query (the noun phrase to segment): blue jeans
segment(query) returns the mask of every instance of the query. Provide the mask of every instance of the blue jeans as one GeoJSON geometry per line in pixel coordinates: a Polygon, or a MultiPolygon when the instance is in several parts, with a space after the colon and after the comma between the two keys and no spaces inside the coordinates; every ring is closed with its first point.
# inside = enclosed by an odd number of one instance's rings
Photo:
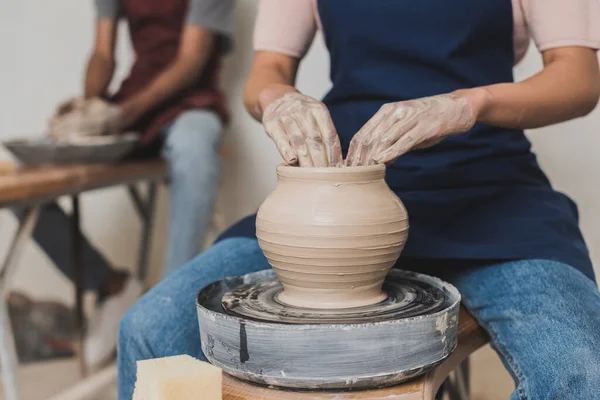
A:
{"type": "MultiPolygon", "coordinates": [[[[492,337],[492,345],[515,380],[516,389],[510,399],[600,399],[600,294],[595,284],[576,269],[556,261],[530,260],[481,263],[477,265],[471,261],[466,265],[458,260],[438,262],[423,260],[414,263],[419,271],[436,275],[454,284],[463,295],[463,303],[492,337]]],[[[121,322],[119,334],[118,360],[119,366],[119,400],[131,400],[136,374],[136,360],[184,354],[203,359],[195,306],[195,296],[200,289],[217,280],[269,268],[256,240],[247,238],[230,238],[216,244],[151,290],[130,309],[121,322]]]]}
{"type": "Polygon", "coordinates": [[[210,222],[215,198],[218,190],[221,162],[218,152],[221,143],[222,121],[215,112],[198,110],[182,113],[165,131],[166,138],[161,157],[168,161],[170,178],[170,198],[169,213],[170,217],[168,246],[163,276],[168,276],[194,258],[198,253],[210,222]]]}
{"type": "MultiPolygon", "coordinates": [[[[167,249],[166,264],[163,275],[168,275],[197,255],[211,218],[213,202],[219,186],[220,165],[219,150],[222,128],[222,121],[213,111],[194,110],[183,113],[172,123],[164,129],[165,142],[162,151],[162,157],[168,162],[170,177],[170,232],[167,249]]],[[[32,236],[53,262],[67,277],[74,278],[70,260],[70,217],[55,202],[42,206],[38,222],[32,236]]],[[[82,249],[86,270],[85,289],[96,291],[102,286],[111,267],[109,262],[91,243],[84,238],[82,249]]],[[[15,210],[16,217],[23,218],[22,210],[15,210]]]]}

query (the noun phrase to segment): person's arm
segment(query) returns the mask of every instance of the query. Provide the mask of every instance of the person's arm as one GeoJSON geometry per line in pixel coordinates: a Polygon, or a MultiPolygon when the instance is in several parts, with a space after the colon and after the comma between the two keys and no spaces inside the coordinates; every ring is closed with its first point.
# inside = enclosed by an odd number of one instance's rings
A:
{"type": "Polygon", "coordinates": [[[264,51],[258,51],[255,56],[254,61],[245,89],[244,102],[247,109],[253,118],[260,122],[262,119],[264,110],[273,102],[287,93],[299,92],[294,86],[300,60],[294,57],[279,53],[264,51]]]}
{"type": "Polygon", "coordinates": [[[100,18],[96,24],[96,35],[94,48],[88,62],[86,72],[84,86],[84,98],[104,97],[113,77],[115,66],[115,61],[114,52],[116,39],[117,23],[115,19],[109,18],[100,18]]]}
{"type": "Polygon", "coordinates": [[[315,167],[338,166],[342,164],[342,158],[340,141],[326,106],[321,102],[300,93],[294,86],[300,58],[279,53],[258,51],[245,90],[245,105],[250,114],[257,120],[262,122],[266,132],[273,141],[285,162],[291,165],[298,163],[301,167],[315,167]]]}
{"type": "Polygon", "coordinates": [[[260,0],[256,21],[253,41],[255,52],[254,63],[245,90],[245,105],[250,114],[258,121],[262,121],[263,113],[269,104],[291,92],[298,92],[294,86],[299,65],[306,54],[316,35],[317,27],[312,0],[260,0]]]}
{"type": "Polygon", "coordinates": [[[528,129],[541,127],[566,121],[586,115],[594,109],[600,96],[600,75],[596,50],[582,47],[563,47],[543,52],[544,68],[541,72],[522,82],[492,85],[481,89],[488,95],[478,96],[475,92],[479,89],[473,89],[457,92],[458,95],[474,99],[474,107],[479,110],[477,114],[477,121],[486,124],[510,128],[528,129]]]}
{"type": "Polygon", "coordinates": [[[506,128],[527,129],[545,126],[584,116],[594,109],[600,96],[600,73],[595,50],[582,47],[563,47],[545,51],[543,55],[545,67],[541,72],[522,82],[501,84],[461,90],[448,94],[384,105],[375,115],[354,137],[350,146],[346,163],[353,166],[392,162],[409,151],[434,145],[442,141],[445,137],[466,132],[477,122],[506,128]]]}
{"type": "Polygon", "coordinates": [[[600,76],[596,51],[600,46],[600,6],[596,0],[518,0],[516,4],[538,49],[543,55],[544,66],[543,70],[526,80],[516,83],[506,83],[477,88],[460,90],[453,93],[386,105],[353,137],[348,154],[347,165],[359,165],[377,163],[389,163],[411,150],[435,145],[446,137],[467,131],[477,122],[500,127],[522,129],[536,128],[561,122],[586,115],[596,106],[600,92],[600,76]]]}
{"type": "Polygon", "coordinates": [[[246,86],[244,99],[247,110],[254,118],[262,123],[267,134],[274,142],[286,164],[298,164],[303,167],[341,166],[342,158],[340,141],[326,106],[322,102],[300,93],[294,86],[299,64],[313,41],[317,28],[312,0],[261,0],[255,28],[254,45],[256,52],[254,63],[246,86]]]}
{"type": "Polygon", "coordinates": [[[200,76],[207,61],[212,53],[215,41],[213,32],[200,26],[187,25],[184,29],[178,53],[174,61],[147,86],[135,95],[120,104],[122,124],[125,127],[133,123],[142,116],[174,95],[192,85],[200,76]]]}

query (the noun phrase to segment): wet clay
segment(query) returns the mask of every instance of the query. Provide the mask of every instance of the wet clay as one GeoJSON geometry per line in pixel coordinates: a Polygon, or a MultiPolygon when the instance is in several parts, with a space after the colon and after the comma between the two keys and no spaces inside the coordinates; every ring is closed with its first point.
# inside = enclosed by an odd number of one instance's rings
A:
{"type": "Polygon", "coordinates": [[[278,297],[282,290],[281,282],[277,278],[266,279],[241,285],[223,295],[221,302],[223,308],[228,314],[256,321],[263,322],[294,324],[355,324],[391,321],[435,313],[443,309],[446,297],[443,291],[433,285],[410,276],[409,272],[392,269],[387,276],[382,289],[387,295],[387,299],[379,303],[362,307],[345,308],[341,309],[308,309],[289,306],[278,301],[278,297]]]}
{"type": "Polygon", "coordinates": [[[281,166],[277,168],[278,182],[274,192],[265,200],[258,213],[256,227],[260,246],[280,280],[284,290],[278,297],[279,301],[292,306],[318,309],[360,307],[384,301],[387,296],[382,290],[382,284],[388,272],[400,255],[408,236],[408,218],[405,207],[384,181],[385,165],[333,168],[304,168],[281,166]]]}
{"type": "Polygon", "coordinates": [[[120,132],[119,125],[119,115],[120,111],[118,107],[98,98],[87,99],[79,98],[74,98],[60,105],[55,113],[49,121],[48,132],[50,137],[63,141],[72,142],[76,142],[83,138],[98,137],[104,135],[115,135],[120,132]]]}

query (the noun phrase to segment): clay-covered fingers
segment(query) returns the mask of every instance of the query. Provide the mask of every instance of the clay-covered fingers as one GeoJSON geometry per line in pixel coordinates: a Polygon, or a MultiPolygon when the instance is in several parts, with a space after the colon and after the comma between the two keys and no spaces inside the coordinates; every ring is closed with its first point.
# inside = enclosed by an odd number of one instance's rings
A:
{"type": "Polygon", "coordinates": [[[117,106],[100,99],[91,99],[87,100],[79,99],[69,101],[68,110],[59,115],[57,114],[49,120],[49,132],[50,136],[57,138],[81,137],[90,136],[111,135],[119,133],[121,129],[121,109],[117,106]]]}
{"type": "Polygon", "coordinates": [[[48,121],[48,128],[50,136],[56,136],[56,132],[61,132],[60,127],[65,123],[65,119],[68,119],[69,114],[82,107],[83,99],[74,97],[66,100],[58,104],[54,112],[48,121]]]}
{"type": "Polygon", "coordinates": [[[375,163],[383,163],[388,164],[406,153],[419,148],[429,147],[439,143],[449,136],[463,133],[470,129],[474,124],[477,118],[472,106],[466,98],[455,95],[440,95],[402,102],[386,104],[375,115],[356,135],[352,141],[347,161],[347,165],[367,165],[375,163]]]}
{"type": "Polygon", "coordinates": [[[77,109],[81,109],[85,103],[85,99],[78,97],[72,97],[60,103],[57,107],[55,112],[54,117],[58,117],[77,109]]]}
{"type": "Polygon", "coordinates": [[[314,115],[310,111],[306,115],[299,117],[297,116],[295,119],[303,136],[307,151],[311,161],[306,163],[300,163],[300,166],[304,166],[325,167],[329,166],[326,146],[319,126],[314,115]]]}
{"type": "Polygon", "coordinates": [[[263,115],[263,124],[267,133],[273,140],[286,163],[291,164],[297,163],[302,167],[317,167],[340,166],[342,157],[340,141],[328,111],[325,105],[307,96],[294,92],[285,95],[268,106],[263,115]]]}
{"type": "Polygon", "coordinates": [[[297,155],[299,167],[310,167],[314,166],[306,138],[299,122],[294,117],[285,117],[281,120],[286,133],[289,138],[291,145],[297,155]]]}
{"type": "Polygon", "coordinates": [[[290,165],[294,165],[298,162],[298,158],[295,151],[293,149],[290,140],[283,127],[278,120],[271,120],[263,124],[265,130],[268,136],[272,139],[275,144],[278,151],[286,164],[290,165]]]}
{"type": "Polygon", "coordinates": [[[325,164],[322,166],[338,167],[342,165],[343,158],[342,153],[340,139],[331,117],[327,108],[324,104],[320,103],[313,112],[312,115],[312,119],[316,125],[317,130],[321,136],[325,152],[325,164]]]}
{"type": "Polygon", "coordinates": [[[435,138],[428,140],[426,140],[419,144],[414,146],[412,150],[416,150],[428,148],[436,145],[440,143],[444,140],[443,136],[442,138],[435,138]]]}
{"type": "Polygon", "coordinates": [[[374,156],[384,148],[388,147],[397,139],[393,136],[401,134],[402,128],[397,122],[401,119],[393,106],[387,103],[368,121],[354,137],[351,142],[346,162],[347,166],[358,166],[374,164],[374,156]]]}
{"type": "Polygon", "coordinates": [[[122,110],[119,106],[111,105],[107,111],[107,116],[105,124],[105,130],[104,134],[109,135],[114,135],[119,133],[126,128],[123,119],[123,114],[122,110]]]}
{"type": "Polygon", "coordinates": [[[419,130],[418,119],[404,115],[391,122],[393,123],[388,126],[384,126],[377,138],[376,143],[373,147],[373,151],[368,154],[368,164],[388,164],[398,158],[402,155],[412,150],[415,146],[419,144],[422,137],[419,130]]]}
{"type": "Polygon", "coordinates": [[[384,116],[381,109],[352,137],[346,159],[346,166],[352,166],[365,165],[367,154],[370,150],[372,136],[374,128],[380,123],[384,116]]]}
{"type": "Polygon", "coordinates": [[[421,135],[418,127],[415,126],[411,129],[405,128],[404,132],[395,142],[388,146],[381,148],[377,153],[372,156],[373,163],[378,164],[390,164],[398,158],[416,148],[419,147],[421,135]]]}

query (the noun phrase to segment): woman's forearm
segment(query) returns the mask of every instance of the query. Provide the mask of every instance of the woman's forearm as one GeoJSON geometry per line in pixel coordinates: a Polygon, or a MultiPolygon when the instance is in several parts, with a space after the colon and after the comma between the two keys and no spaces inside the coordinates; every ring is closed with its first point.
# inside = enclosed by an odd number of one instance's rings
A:
{"type": "Polygon", "coordinates": [[[388,164],[412,150],[434,146],[450,136],[461,134],[471,129],[476,122],[501,127],[525,129],[544,126],[583,116],[594,108],[600,94],[600,75],[595,50],[571,47],[544,52],[544,70],[523,82],[499,84],[456,91],[452,93],[386,104],[369,120],[353,138],[350,144],[346,164],[354,166],[381,163],[388,164]]]}
{"type": "Polygon", "coordinates": [[[244,101],[246,107],[248,111],[256,120],[261,121],[264,110],[270,103],[288,93],[298,91],[293,87],[295,80],[299,61],[291,57],[279,54],[263,52],[258,52],[255,58],[255,61],[245,88],[244,101]]]}
{"type": "Polygon", "coordinates": [[[284,161],[290,165],[298,164],[302,167],[336,167],[342,165],[342,155],[340,141],[326,106],[314,98],[301,94],[294,86],[299,63],[299,59],[278,53],[266,52],[257,52],[252,70],[246,85],[244,100],[246,108],[255,119],[263,123],[265,131],[274,142],[284,161]]]}
{"type": "Polygon", "coordinates": [[[597,103],[600,92],[600,75],[595,51],[584,48],[563,48],[549,51],[544,54],[545,69],[523,82],[498,84],[481,88],[462,90],[454,93],[469,99],[477,116],[477,122],[495,126],[523,129],[531,129],[558,123],[583,116],[593,110],[597,103]]]}
{"type": "Polygon", "coordinates": [[[94,53],[90,58],[87,67],[84,85],[84,94],[85,98],[102,97],[105,95],[113,77],[115,67],[115,63],[113,59],[94,53]]]}

